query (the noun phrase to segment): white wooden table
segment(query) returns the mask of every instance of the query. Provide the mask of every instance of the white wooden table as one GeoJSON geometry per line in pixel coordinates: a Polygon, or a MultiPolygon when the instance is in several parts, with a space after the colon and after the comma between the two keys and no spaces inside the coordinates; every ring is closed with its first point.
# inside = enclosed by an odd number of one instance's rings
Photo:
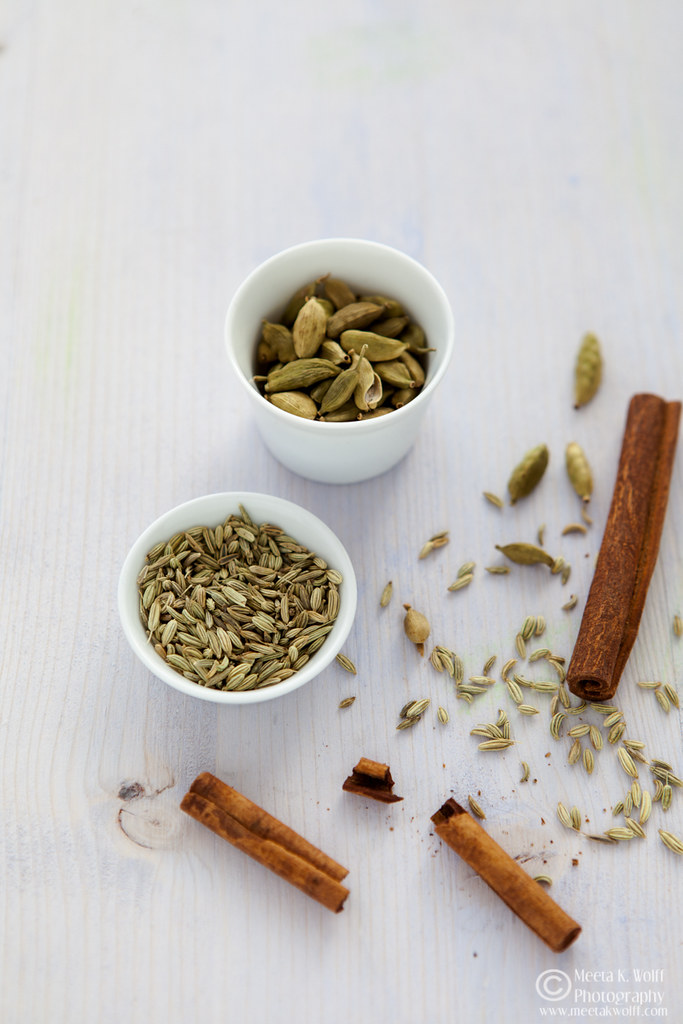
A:
{"type": "MultiPolygon", "coordinates": [[[[562,828],[554,815],[557,800],[579,807],[597,832],[609,827],[629,781],[607,743],[591,776],[565,762],[569,742],[550,739],[545,697],[535,720],[516,715],[501,682],[470,707],[403,639],[400,605],[407,600],[429,615],[433,641],[457,649],[472,675],[495,653],[497,674],[525,614],[544,614],[547,646],[569,658],[607,514],[628,398],[640,389],[682,398],[682,11],[674,1],[367,3],[110,2],[5,0],[0,16],[2,370],[0,377],[2,908],[0,1015],[5,1024],[252,1022],[391,1024],[541,1020],[549,1007],[605,1010],[624,992],[650,992],[652,1007],[682,1020],[680,893],[682,863],[659,842],[658,827],[683,834],[683,798],[677,792],[667,816],[656,805],[646,839],[604,848],[562,828]],[[367,483],[335,489],[295,477],[272,460],[257,435],[222,350],[222,320],[234,289],[258,262],[292,243],[334,235],[364,236],[399,247],[425,264],[447,289],[457,322],[457,354],[413,452],[394,471],[367,483]],[[132,540],[161,512],[194,495],[227,489],[269,490],[321,515],[342,538],[356,566],[360,590],[357,620],[345,650],[359,668],[355,679],[338,667],[283,700],[232,710],[183,697],[144,671],[123,639],[114,602],[119,569],[132,540]],[[350,896],[342,915],[329,913],[180,814],[179,801],[200,770],[212,770],[349,867],[350,896]],[[582,936],[564,955],[553,955],[432,832],[430,816],[447,797],[480,793],[488,831],[532,872],[552,875],[552,896],[584,926],[582,936]],[[544,521],[547,546],[573,563],[569,584],[535,569],[488,577],[496,543],[533,538],[544,521]],[[503,492],[510,469],[527,449],[543,440],[551,448],[551,465],[537,493],[501,513],[484,502],[482,490],[503,492]],[[583,444],[595,469],[594,526],[586,537],[559,535],[579,511],[563,470],[563,451],[570,439],[583,444]],[[607,370],[598,398],[578,414],[571,407],[572,367],[580,336],[590,328],[601,337],[607,370]],[[387,808],[341,793],[341,783],[361,755],[390,763],[403,803],[387,808]],[[480,754],[471,727],[494,719],[500,706],[510,713],[517,745],[502,754],[480,754]],[[550,968],[565,971],[574,988],[555,1004],[537,994],[536,978],[550,968]],[[415,729],[397,733],[398,711],[409,697],[434,702],[415,729]],[[460,563],[477,561],[474,584],[462,593],[446,593],[460,563]],[[451,544],[421,562],[416,555],[428,535],[450,529],[451,544]],[[381,612],[378,594],[391,577],[395,600],[381,612]],[[521,759],[530,762],[533,783],[519,785],[521,759]],[[572,592],[580,598],[573,613],[560,610],[572,592]],[[451,713],[446,727],[435,719],[438,703],[451,713]]],[[[632,736],[682,770],[681,715],[664,713],[638,680],[681,682],[683,642],[672,634],[672,615],[683,612],[683,464],[679,451],[661,550],[639,636],[617,696],[632,736]]]]}

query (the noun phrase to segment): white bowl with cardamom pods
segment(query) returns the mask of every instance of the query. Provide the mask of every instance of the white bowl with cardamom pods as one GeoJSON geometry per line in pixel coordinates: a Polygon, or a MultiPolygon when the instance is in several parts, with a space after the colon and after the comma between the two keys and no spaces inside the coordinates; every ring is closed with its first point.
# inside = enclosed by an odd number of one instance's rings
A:
{"type": "MultiPolygon", "coordinates": [[[[444,290],[427,269],[411,257],[387,245],[363,239],[333,238],[302,243],[278,253],[253,270],[236,292],[226,314],[225,341],[230,367],[245,391],[257,427],[266,446],[281,463],[299,475],[320,482],[338,484],[358,482],[387,472],[407,454],[418,436],[419,427],[452,358],[454,343],[454,318],[444,290]],[[397,301],[410,322],[423,330],[429,352],[421,355],[425,381],[403,406],[374,410],[376,414],[344,422],[331,422],[316,418],[305,418],[276,406],[259,390],[257,370],[257,348],[265,321],[278,323],[292,296],[307,283],[319,281],[326,276],[344,281],[355,296],[383,296],[397,301]]],[[[294,386],[297,401],[310,403],[309,397],[294,386]]]]}
{"type": "Polygon", "coordinates": [[[249,492],[228,492],[197,497],[164,513],[143,531],[128,552],[119,578],[118,605],[123,631],[132,649],[146,668],[161,680],[186,695],[221,704],[252,704],[285,695],[313,680],[335,659],[350,632],[356,612],[357,588],[353,565],[341,541],[325,523],[303,507],[276,496],[249,492]],[[248,689],[227,689],[221,687],[246,684],[248,689]],[[281,578],[284,571],[293,578],[281,578]]]}

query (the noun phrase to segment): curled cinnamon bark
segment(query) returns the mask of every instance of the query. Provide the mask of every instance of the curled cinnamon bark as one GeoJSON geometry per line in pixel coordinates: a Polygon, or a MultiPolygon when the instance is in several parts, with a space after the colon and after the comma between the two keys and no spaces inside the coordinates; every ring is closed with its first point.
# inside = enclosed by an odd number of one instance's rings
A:
{"type": "Polygon", "coordinates": [[[181,802],[181,809],[224,839],[334,912],[341,911],[349,890],[339,883],[349,874],[347,870],[274,817],[212,774],[205,772],[198,776],[181,802]]]}
{"type": "Polygon", "coordinates": [[[631,398],[612,501],[593,579],[567,676],[568,688],[577,696],[590,701],[603,701],[613,697],[636,638],[649,584],[656,562],[667,503],[681,411],[681,402],[667,402],[655,395],[639,394],[631,398]]]}
{"type": "Polygon", "coordinates": [[[467,862],[520,919],[556,952],[564,951],[581,933],[581,926],[562,910],[541,886],[529,875],[487,833],[464,808],[451,798],[431,818],[435,825],[436,834],[467,862]]]}
{"type": "Polygon", "coordinates": [[[347,778],[343,784],[342,789],[348,792],[360,795],[386,803],[401,801],[403,799],[392,792],[394,783],[389,766],[366,758],[361,758],[353,770],[352,775],[347,778]]]}

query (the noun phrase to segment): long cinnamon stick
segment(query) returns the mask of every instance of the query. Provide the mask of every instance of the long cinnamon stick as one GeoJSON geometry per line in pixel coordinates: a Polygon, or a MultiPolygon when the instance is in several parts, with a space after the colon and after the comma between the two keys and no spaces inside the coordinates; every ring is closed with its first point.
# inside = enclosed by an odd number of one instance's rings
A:
{"type": "Polygon", "coordinates": [[[198,776],[181,802],[181,809],[224,839],[334,912],[340,912],[350,891],[340,884],[348,871],[267,812],[214,776],[205,772],[198,776]]]}
{"type": "Polygon", "coordinates": [[[563,952],[581,933],[581,926],[561,909],[542,887],[530,876],[500,847],[463,807],[451,798],[432,817],[437,835],[462,857],[523,922],[527,924],[554,952],[563,952]]]}
{"type": "Polygon", "coordinates": [[[655,567],[667,504],[681,410],[681,402],[668,402],[652,394],[638,394],[630,402],[613,496],[593,579],[567,676],[568,686],[574,694],[586,700],[603,701],[614,695],[637,635],[649,584],[655,567]]]}

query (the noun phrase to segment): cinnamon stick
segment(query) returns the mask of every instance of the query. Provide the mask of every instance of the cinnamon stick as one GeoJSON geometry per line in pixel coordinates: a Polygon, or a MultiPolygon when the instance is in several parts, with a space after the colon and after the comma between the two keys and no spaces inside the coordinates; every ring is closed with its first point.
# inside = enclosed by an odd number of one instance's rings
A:
{"type": "Polygon", "coordinates": [[[655,567],[667,504],[681,412],[681,402],[668,402],[652,394],[639,394],[632,398],[629,407],[613,496],[593,579],[567,676],[568,688],[577,696],[590,701],[605,701],[614,695],[637,635],[649,584],[655,567]]]}
{"type": "Polygon", "coordinates": [[[554,952],[563,952],[581,933],[581,926],[561,909],[542,887],[518,865],[488,834],[463,807],[451,798],[432,817],[437,835],[462,857],[523,922],[535,932],[554,952]]]}
{"type": "Polygon", "coordinates": [[[388,765],[365,758],[361,758],[350,776],[343,782],[342,790],[386,803],[401,801],[403,798],[393,793],[394,782],[388,765]]]}
{"type": "Polygon", "coordinates": [[[195,779],[180,805],[182,810],[218,835],[334,912],[341,911],[349,890],[339,883],[349,872],[287,826],[212,774],[204,772],[195,779]]]}

